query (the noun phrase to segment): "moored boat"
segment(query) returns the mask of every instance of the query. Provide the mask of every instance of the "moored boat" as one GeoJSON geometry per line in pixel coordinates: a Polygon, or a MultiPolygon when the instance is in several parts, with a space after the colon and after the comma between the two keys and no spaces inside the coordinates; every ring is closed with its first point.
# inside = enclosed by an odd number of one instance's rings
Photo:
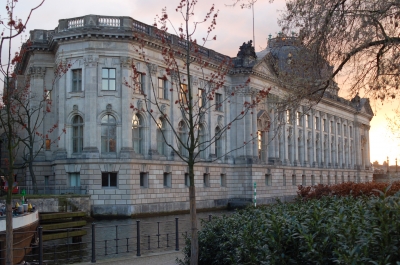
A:
{"type": "MultiPolygon", "coordinates": [[[[14,216],[13,217],[13,264],[18,264],[24,259],[25,255],[31,253],[31,243],[35,235],[39,222],[39,215],[37,210],[32,212],[28,212],[14,216]]],[[[6,216],[0,216],[0,264],[3,265],[5,264],[5,258],[6,254],[5,250],[6,240],[6,216]]]]}

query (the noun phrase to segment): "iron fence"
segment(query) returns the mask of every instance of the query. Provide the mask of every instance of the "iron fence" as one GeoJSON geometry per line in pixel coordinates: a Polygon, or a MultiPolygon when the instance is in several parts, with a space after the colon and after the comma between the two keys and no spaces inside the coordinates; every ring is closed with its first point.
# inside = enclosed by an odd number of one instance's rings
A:
{"type": "MultiPolygon", "coordinates": [[[[33,236],[32,244],[28,247],[18,249],[14,248],[14,253],[19,250],[20,256],[24,255],[24,264],[37,265],[45,265],[68,264],[80,262],[88,262],[95,263],[99,260],[129,255],[141,256],[143,254],[174,250],[178,251],[184,247],[185,239],[188,235],[187,231],[180,229],[182,222],[188,222],[184,219],[175,218],[175,220],[152,222],[142,222],[139,220],[132,224],[114,225],[100,226],[93,222],[90,227],[62,229],[47,231],[52,233],[59,232],[67,232],[67,238],[63,239],[64,243],[54,243],[50,241],[43,242],[43,229],[40,225],[37,230],[31,232],[33,236]],[[87,236],[81,237],[72,237],[73,231],[85,229],[87,236]],[[111,229],[115,231],[110,233],[111,229]]],[[[0,264],[3,264],[5,257],[5,249],[0,243],[0,264]]],[[[207,220],[211,221],[211,214],[207,220]]]]}

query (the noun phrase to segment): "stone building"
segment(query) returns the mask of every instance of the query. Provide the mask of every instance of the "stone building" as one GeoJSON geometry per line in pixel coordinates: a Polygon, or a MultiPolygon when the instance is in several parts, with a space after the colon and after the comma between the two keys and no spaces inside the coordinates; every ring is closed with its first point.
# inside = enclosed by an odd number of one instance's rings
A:
{"type": "MultiPolygon", "coordinates": [[[[128,17],[88,16],[60,20],[55,30],[34,30],[30,32],[31,47],[18,67],[24,77],[30,75],[31,89],[39,93],[53,81],[55,68],[61,63],[70,62],[72,67],[56,82],[49,94],[53,101],[53,110],[46,118],[42,131],[56,123],[58,127],[51,137],[56,138],[61,134],[55,145],[48,145],[36,160],[35,165],[39,185],[56,186],[84,186],[91,197],[92,213],[96,215],[126,215],[184,210],[189,209],[187,168],[163,141],[159,130],[165,130],[167,140],[176,144],[169,128],[157,125],[145,112],[133,112],[129,106],[143,104],[143,94],[124,85],[132,73],[131,65],[132,61],[140,74],[141,89],[150,93],[150,82],[159,84],[158,97],[164,111],[168,113],[173,125],[184,135],[185,129],[180,122],[180,113],[174,104],[178,95],[169,92],[170,83],[162,79],[165,71],[160,54],[160,43],[154,33],[154,28],[128,17]],[[137,43],[136,34],[143,34],[148,44],[146,50],[151,60],[143,63],[135,50],[137,43]],[[66,134],[60,133],[65,128],[66,134]]],[[[287,110],[283,118],[285,122],[279,128],[273,105],[268,100],[258,106],[256,111],[239,121],[203,154],[195,170],[198,208],[225,207],[230,199],[252,199],[254,182],[257,184],[257,203],[268,203],[278,198],[285,200],[296,195],[297,185],[330,184],[348,181],[372,181],[369,157],[369,123],[373,115],[368,99],[356,97],[351,101],[338,97],[336,88],[323,96],[321,101],[310,110],[305,106],[287,110]],[[257,144],[240,147],[247,138],[267,123],[271,124],[269,131],[261,134],[257,144]],[[239,148],[218,160],[226,151],[239,148]]],[[[274,43],[272,38],[268,48],[256,54],[250,43],[244,44],[234,61],[235,65],[227,77],[226,89],[215,96],[221,103],[231,87],[251,77],[248,92],[244,91],[238,98],[251,100],[251,91],[261,89],[266,84],[272,87],[270,97],[279,96],[280,88],[274,82],[268,66],[268,56],[274,43]]],[[[208,113],[204,124],[202,137],[211,138],[238,110],[238,101],[230,103],[226,102],[208,113]]],[[[229,57],[215,51],[203,49],[203,56],[213,64],[229,57]]],[[[203,86],[203,81],[194,69],[192,81],[194,85],[203,86]]],[[[172,35],[170,41],[180,46],[179,38],[172,35]]],[[[29,176],[25,180],[29,186],[29,176]]]]}

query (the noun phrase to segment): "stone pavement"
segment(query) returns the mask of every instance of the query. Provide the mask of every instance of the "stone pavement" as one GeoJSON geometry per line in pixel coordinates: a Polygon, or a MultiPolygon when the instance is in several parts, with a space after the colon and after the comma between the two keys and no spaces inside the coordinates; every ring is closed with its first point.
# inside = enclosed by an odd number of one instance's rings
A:
{"type": "Polygon", "coordinates": [[[121,258],[116,258],[100,260],[96,261],[96,263],[86,262],[73,264],[76,265],[91,265],[95,264],[108,265],[153,265],[151,264],[160,265],[175,265],[177,257],[181,259],[183,258],[183,253],[179,251],[180,252],[174,251],[169,251],[167,252],[155,253],[141,256],[140,258],[135,255],[121,258]]]}

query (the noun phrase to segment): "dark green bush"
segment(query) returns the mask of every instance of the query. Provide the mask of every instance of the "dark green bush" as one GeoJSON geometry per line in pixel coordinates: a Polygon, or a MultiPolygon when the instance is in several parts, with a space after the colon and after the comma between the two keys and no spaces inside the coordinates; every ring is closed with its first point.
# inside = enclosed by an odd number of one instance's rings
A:
{"type": "MultiPolygon", "coordinates": [[[[221,265],[226,264],[400,264],[400,229],[400,194],[386,197],[381,192],[381,196],[371,197],[325,197],[319,200],[300,201],[295,203],[287,204],[279,203],[272,206],[249,208],[221,218],[215,218],[210,222],[205,222],[202,229],[199,233],[199,263],[208,265],[215,264],[221,265]]],[[[180,264],[188,264],[190,253],[190,241],[188,240],[184,250],[185,258],[180,264]]]]}

